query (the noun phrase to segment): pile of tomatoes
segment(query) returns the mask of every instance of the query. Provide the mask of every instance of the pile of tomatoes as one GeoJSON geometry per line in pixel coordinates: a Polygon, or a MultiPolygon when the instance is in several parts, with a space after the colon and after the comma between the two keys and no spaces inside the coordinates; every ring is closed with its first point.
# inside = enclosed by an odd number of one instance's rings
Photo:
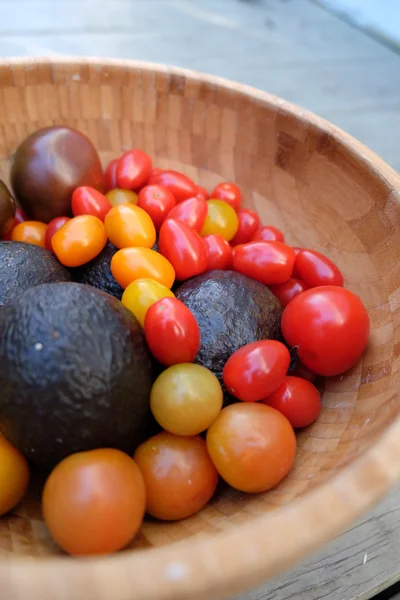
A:
{"type": "Polygon", "coordinates": [[[296,453],[295,429],[313,424],[320,412],[320,395],[313,383],[317,375],[328,376],[341,374],[358,361],[368,343],[369,317],[359,297],[343,287],[343,277],[337,266],[320,252],[286,245],[282,232],[272,226],[261,226],[257,213],[241,207],[242,195],[235,183],[220,183],[209,193],[180,172],[153,168],[150,156],[135,148],[109,164],[105,172],[106,194],[89,187],[78,187],[72,195],[72,218],[60,216],[47,225],[26,220],[20,212],[9,239],[39,244],[54,252],[61,264],[76,268],[94,259],[110,240],[118,250],[111,261],[111,273],[124,290],[122,302],[142,324],[150,351],[165,368],[153,384],[150,401],[151,411],[163,431],[138,446],[133,459],[117,450],[101,449],[75,454],[62,461],[49,476],[43,494],[43,515],[52,535],[62,548],[73,554],[109,553],[125,546],[135,535],[146,512],[157,519],[174,520],[188,517],[202,508],[214,495],[219,476],[236,489],[249,493],[265,492],[277,485],[291,469],[296,453]],[[231,269],[267,285],[284,307],[281,325],[284,341],[266,340],[254,342],[237,350],[224,365],[223,381],[228,391],[238,402],[223,408],[223,390],[215,374],[194,362],[200,346],[200,331],[192,312],[170,291],[176,279],[181,281],[213,269],[231,269]],[[294,354],[298,365],[289,369],[294,354]]]}

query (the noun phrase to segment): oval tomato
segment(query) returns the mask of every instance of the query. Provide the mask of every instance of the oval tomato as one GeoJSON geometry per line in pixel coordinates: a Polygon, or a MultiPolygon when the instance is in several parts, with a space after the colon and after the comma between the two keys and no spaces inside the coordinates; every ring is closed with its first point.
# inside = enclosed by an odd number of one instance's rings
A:
{"type": "Polygon", "coordinates": [[[118,159],[113,159],[108,165],[105,171],[104,176],[104,191],[107,192],[113,189],[118,187],[117,178],[117,171],[118,159]]]}
{"type": "Polygon", "coordinates": [[[148,309],[155,303],[160,300],[167,297],[175,297],[173,292],[168,288],[155,280],[147,278],[143,278],[141,279],[137,279],[128,285],[124,292],[121,300],[125,307],[134,314],[142,326],[144,326],[145,317],[148,309]]]}
{"type": "Polygon", "coordinates": [[[149,184],[161,185],[169,189],[169,190],[174,196],[177,203],[181,202],[190,198],[196,196],[198,186],[189,178],[183,174],[172,170],[163,170],[160,172],[151,176],[149,184]]]}
{"type": "Polygon", "coordinates": [[[233,208],[226,202],[214,199],[207,201],[207,214],[201,233],[202,236],[214,234],[220,235],[228,241],[232,240],[237,233],[239,222],[237,214],[233,208]]]}
{"type": "Polygon", "coordinates": [[[313,250],[303,249],[298,252],[294,267],[296,275],[306,283],[310,287],[314,287],[326,285],[332,285],[343,286],[344,282],[342,274],[336,265],[331,260],[321,253],[313,250]]]}
{"type": "Polygon", "coordinates": [[[272,292],[278,299],[283,307],[286,307],[289,302],[295,297],[302,292],[306,290],[309,286],[304,282],[298,279],[292,278],[281,284],[273,285],[268,286],[272,292]]]}
{"type": "Polygon", "coordinates": [[[284,283],[291,277],[295,260],[295,255],[292,248],[281,242],[269,242],[262,241],[258,242],[252,242],[236,247],[233,256],[233,269],[266,285],[270,285],[284,283]]]}
{"type": "Polygon", "coordinates": [[[131,190],[123,189],[119,188],[115,188],[110,190],[106,193],[106,197],[108,200],[111,206],[116,206],[122,204],[129,204],[136,205],[138,201],[138,195],[131,190]]]}
{"type": "Polygon", "coordinates": [[[207,270],[226,270],[231,268],[232,264],[232,249],[229,243],[220,235],[215,234],[213,235],[205,236],[203,240],[206,247],[207,259],[207,270]]]}
{"type": "Polygon", "coordinates": [[[231,241],[232,246],[235,246],[239,244],[243,244],[251,241],[260,224],[258,214],[254,212],[247,209],[242,209],[237,212],[239,223],[238,229],[236,235],[231,241]]]}
{"type": "Polygon", "coordinates": [[[253,235],[252,241],[277,241],[284,242],[284,237],[282,232],[278,229],[272,226],[263,226],[255,232],[254,237],[253,235]]]}
{"type": "Polygon", "coordinates": [[[45,248],[45,237],[47,229],[47,224],[37,221],[24,221],[20,223],[13,228],[10,234],[11,241],[25,242],[45,248]]]}
{"type": "Polygon", "coordinates": [[[112,244],[118,248],[124,248],[138,246],[152,248],[156,240],[156,231],[153,223],[149,215],[142,209],[138,206],[129,204],[121,204],[112,208],[106,217],[105,224],[107,234],[112,244]]]}
{"type": "Polygon", "coordinates": [[[116,171],[118,187],[128,189],[138,189],[147,184],[152,171],[152,160],[143,150],[137,149],[133,149],[126,152],[118,161],[116,171]]]}
{"type": "Polygon", "coordinates": [[[71,219],[60,228],[52,237],[52,248],[58,259],[64,266],[71,267],[78,267],[94,259],[104,248],[107,241],[107,237],[104,225],[102,221],[96,217],[91,215],[82,215],[71,219]]]}
{"type": "Polygon", "coordinates": [[[176,274],[176,278],[181,281],[204,272],[207,268],[207,257],[205,245],[202,239],[197,232],[189,227],[184,223],[180,221],[167,218],[161,227],[158,241],[160,253],[167,258],[174,268],[176,274]]]}
{"type": "Polygon", "coordinates": [[[75,189],[72,195],[72,201],[71,205],[73,214],[74,216],[87,215],[92,215],[103,221],[108,213],[111,209],[111,205],[108,199],[101,193],[95,189],[88,186],[82,186],[75,189]]]}
{"type": "Polygon", "coordinates": [[[178,220],[184,223],[199,233],[202,229],[208,212],[207,202],[196,197],[194,197],[183,201],[173,208],[168,215],[168,218],[178,220]]]}
{"type": "Polygon", "coordinates": [[[53,251],[52,244],[52,239],[55,233],[66,223],[71,220],[69,217],[58,217],[49,222],[46,230],[45,237],[45,246],[48,250],[53,251]]]}
{"type": "Polygon", "coordinates": [[[147,278],[155,280],[171,289],[175,279],[175,272],[172,266],[166,258],[157,252],[149,248],[137,247],[129,247],[120,250],[113,255],[111,262],[111,270],[112,274],[121,287],[125,289],[132,282],[137,279],[147,278]]]}
{"type": "Polygon", "coordinates": [[[217,185],[211,193],[210,198],[222,200],[230,205],[235,211],[239,210],[242,200],[242,195],[240,190],[236,184],[229,182],[225,182],[217,185]]]}
{"type": "Polygon", "coordinates": [[[137,205],[148,213],[152,220],[157,231],[159,230],[164,220],[176,204],[175,198],[169,189],[161,185],[146,185],[139,193],[137,205]]]}
{"type": "Polygon", "coordinates": [[[310,382],[303,378],[292,376],[286,376],[278,388],[262,402],[276,409],[286,417],[294,428],[301,428],[306,427],[316,421],[320,413],[321,407],[320,393],[316,387],[310,382]]]}

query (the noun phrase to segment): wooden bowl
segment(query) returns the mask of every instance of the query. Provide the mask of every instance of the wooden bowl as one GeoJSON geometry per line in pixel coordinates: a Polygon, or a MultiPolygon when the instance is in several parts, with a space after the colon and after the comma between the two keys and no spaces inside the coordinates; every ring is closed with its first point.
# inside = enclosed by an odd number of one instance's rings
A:
{"type": "Polygon", "coordinates": [[[244,193],[246,206],[257,210],[264,222],[281,227],[289,243],[324,251],[342,268],[347,286],[362,297],[370,314],[372,326],[369,348],[358,365],[345,375],[326,380],[320,420],[298,436],[299,449],[294,469],[276,489],[266,494],[249,496],[225,489],[198,515],[179,523],[146,522],[131,548],[112,557],[80,560],[58,555],[41,519],[39,502],[34,493],[11,515],[0,520],[0,596],[6,600],[187,600],[220,598],[253,586],[288,567],[335,535],[379,499],[400,476],[400,420],[398,415],[400,396],[400,178],[384,162],[357,141],[325,121],[293,105],[255,89],[179,69],[121,61],[54,59],[3,61],[0,65],[0,168],[2,177],[8,178],[9,158],[19,141],[39,127],[65,123],[89,134],[105,162],[132,146],[143,148],[154,157],[156,166],[179,168],[209,189],[222,179],[237,181],[244,193]]]}

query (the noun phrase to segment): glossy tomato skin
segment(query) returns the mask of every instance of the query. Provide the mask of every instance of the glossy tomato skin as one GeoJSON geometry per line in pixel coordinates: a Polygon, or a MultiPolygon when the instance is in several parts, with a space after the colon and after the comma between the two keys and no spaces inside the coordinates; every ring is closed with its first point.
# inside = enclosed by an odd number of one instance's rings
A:
{"type": "Polygon", "coordinates": [[[82,186],[75,189],[72,195],[72,201],[71,205],[73,214],[74,216],[87,215],[92,215],[103,221],[108,213],[111,209],[111,205],[108,199],[101,193],[95,189],[88,186],[82,186]]]}
{"type": "Polygon", "coordinates": [[[121,204],[113,207],[107,215],[104,222],[108,237],[112,243],[119,249],[136,246],[152,248],[156,240],[156,231],[153,223],[149,215],[142,209],[138,206],[129,204],[121,204]]]}
{"type": "Polygon", "coordinates": [[[262,241],[258,242],[252,242],[235,248],[233,259],[233,269],[266,285],[271,285],[284,283],[291,277],[295,260],[295,255],[292,248],[281,242],[269,242],[262,241]]]}
{"type": "Polygon", "coordinates": [[[138,196],[138,206],[147,212],[151,218],[156,229],[158,231],[166,217],[167,217],[176,204],[175,197],[169,189],[161,185],[156,185],[154,184],[143,187],[138,196]]]}
{"type": "Polygon", "coordinates": [[[178,299],[169,297],[159,300],[148,309],[144,323],[145,334],[147,343],[152,354],[159,362],[166,366],[182,363],[189,363],[193,362],[198,352],[200,344],[200,332],[198,324],[192,312],[178,299]]]}
{"type": "Polygon", "coordinates": [[[249,493],[258,493],[265,492],[276,486],[289,472],[293,464],[296,452],[296,438],[292,427],[286,417],[274,409],[261,403],[235,403],[223,409],[214,423],[208,430],[206,439],[208,452],[217,470],[223,479],[231,486],[241,491],[249,493]]]}
{"type": "Polygon", "coordinates": [[[276,409],[286,417],[294,428],[304,428],[316,421],[320,413],[321,407],[321,403],[320,394],[317,388],[310,382],[305,379],[294,376],[286,376],[280,386],[269,396],[262,402],[276,409]]]}
{"type": "Polygon", "coordinates": [[[332,285],[343,286],[344,282],[342,274],[336,265],[328,258],[321,253],[313,250],[303,249],[298,252],[295,263],[295,271],[298,277],[304,281],[310,287],[315,287],[323,285],[332,285]]]}
{"type": "Polygon", "coordinates": [[[275,285],[270,285],[269,288],[278,299],[283,307],[286,307],[289,302],[295,297],[302,292],[310,287],[304,282],[298,279],[291,278],[283,283],[275,285]]]}
{"type": "Polygon", "coordinates": [[[175,206],[168,215],[168,218],[181,221],[199,233],[202,229],[208,212],[207,202],[197,197],[193,197],[183,201],[175,206]]]}
{"type": "Polygon", "coordinates": [[[104,176],[104,191],[105,193],[113,189],[118,187],[117,178],[117,171],[118,159],[113,159],[108,165],[105,171],[104,176]]]}
{"type": "Polygon", "coordinates": [[[29,466],[25,457],[15,448],[11,444],[1,433],[0,435],[0,516],[8,512],[16,506],[23,498],[28,487],[30,475],[29,466]]]}
{"type": "Polygon", "coordinates": [[[128,247],[120,250],[113,255],[111,262],[111,271],[114,277],[121,287],[125,289],[132,282],[137,279],[146,278],[152,279],[164,285],[168,288],[171,288],[175,279],[175,272],[172,266],[166,258],[157,252],[149,248],[137,247],[128,247]]]}
{"type": "Polygon", "coordinates": [[[216,270],[226,270],[231,268],[232,264],[232,247],[223,237],[217,234],[204,236],[203,240],[206,247],[207,257],[207,271],[216,270]]]}
{"type": "Polygon", "coordinates": [[[343,373],[356,364],[362,355],[367,345],[370,327],[369,316],[360,298],[347,289],[336,286],[323,286],[307,290],[293,299],[284,310],[281,325],[284,338],[290,346],[296,346],[298,355],[305,366],[318,375],[333,376],[343,373]]]}
{"type": "Polygon", "coordinates": [[[133,149],[126,152],[118,161],[116,172],[118,187],[126,189],[139,189],[148,183],[152,170],[152,160],[145,152],[139,149],[133,149]]]}
{"type": "Polygon", "coordinates": [[[169,190],[174,196],[177,203],[179,203],[192,197],[195,197],[197,193],[197,185],[189,178],[183,174],[173,170],[163,170],[160,172],[151,176],[149,184],[161,185],[169,189],[169,190]]]}
{"type": "Polygon", "coordinates": [[[251,241],[277,241],[284,242],[284,236],[282,232],[278,229],[273,226],[263,226],[256,231],[251,241]]]}
{"type": "Polygon", "coordinates": [[[184,223],[180,221],[168,218],[161,227],[158,241],[160,253],[167,258],[174,268],[178,280],[182,281],[206,271],[207,267],[207,257],[205,244],[199,234],[184,223]]]}
{"type": "Polygon", "coordinates": [[[277,389],[287,373],[290,362],[290,354],[285,345],[278,341],[272,340],[263,340],[245,345],[238,350],[228,359],[223,370],[223,381],[229,393],[240,400],[248,402],[256,402],[263,399],[277,389]]]}
{"type": "Polygon", "coordinates": [[[58,259],[64,266],[71,267],[78,267],[94,259],[104,248],[107,241],[107,237],[104,225],[102,221],[96,217],[91,215],[82,215],[71,219],[60,228],[52,237],[52,248],[58,259]]]}
{"type": "Polygon", "coordinates": [[[71,219],[68,217],[58,217],[49,222],[46,230],[45,237],[45,246],[47,250],[53,251],[52,244],[52,239],[54,235],[61,227],[71,219]]]}
{"type": "Polygon", "coordinates": [[[145,317],[148,309],[155,303],[163,298],[170,297],[175,297],[173,293],[169,288],[155,280],[147,278],[135,279],[131,284],[130,283],[124,292],[121,300],[125,307],[133,313],[143,327],[144,325],[145,317]]]}
{"type": "Polygon", "coordinates": [[[47,228],[47,224],[37,221],[24,221],[13,228],[10,234],[11,241],[15,241],[24,242],[39,246],[45,248],[45,237],[47,228]]]}
{"type": "Polygon", "coordinates": [[[218,482],[218,474],[208,454],[204,440],[200,436],[186,437],[177,436],[166,432],[162,432],[149,439],[137,448],[134,458],[143,476],[146,485],[147,505],[147,513],[155,518],[168,521],[183,519],[193,515],[206,505],[213,495],[218,482]]]}
{"type": "Polygon", "coordinates": [[[209,194],[205,187],[201,186],[197,186],[197,192],[196,197],[199,198],[203,200],[208,200],[209,198],[209,194]]]}
{"type": "Polygon", "coordinates": [[[238,217],[236,212],[226,201],[210,199],[212,200],[207,201],[207,214],[201,233],[202,236],[214,234],[220,235],[228,241],[232,240],[238,231],[239,223],[238,217]]]}
{"type": "Polygon", "coordinates": [[[229,204],[235,211],[239,211],[242,201],[242,195],[240,190],[236,184],[229,182],[225,182],[217,185],[214,189],[210,195],[210,198],[222,200],[229,204]]]}
{"type": "Polygon", "coordinates": [[[260,224],[260,221],[257,213],[253,211],[246,209],[242,209],[237,212],[239,223],[238,229],[236,235],[231,241],[232,246],[235,246],[239,244],[243,244],[251,241],[260,224]]]}

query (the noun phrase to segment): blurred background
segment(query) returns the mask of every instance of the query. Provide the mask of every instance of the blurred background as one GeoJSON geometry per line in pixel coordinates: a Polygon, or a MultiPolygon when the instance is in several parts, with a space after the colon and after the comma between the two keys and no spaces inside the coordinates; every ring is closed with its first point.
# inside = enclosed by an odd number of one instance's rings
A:
{"type": "Polygon", "coordinates": [[[0,0],[0,57],[25,56],[74,55],[128,58],[167,63],[198,70],[240,81],[281,96],[321,115],[347,131],[366,144],[400,172],[400,154],[398,140],[400,123],[400,0],[0,0]]]}

